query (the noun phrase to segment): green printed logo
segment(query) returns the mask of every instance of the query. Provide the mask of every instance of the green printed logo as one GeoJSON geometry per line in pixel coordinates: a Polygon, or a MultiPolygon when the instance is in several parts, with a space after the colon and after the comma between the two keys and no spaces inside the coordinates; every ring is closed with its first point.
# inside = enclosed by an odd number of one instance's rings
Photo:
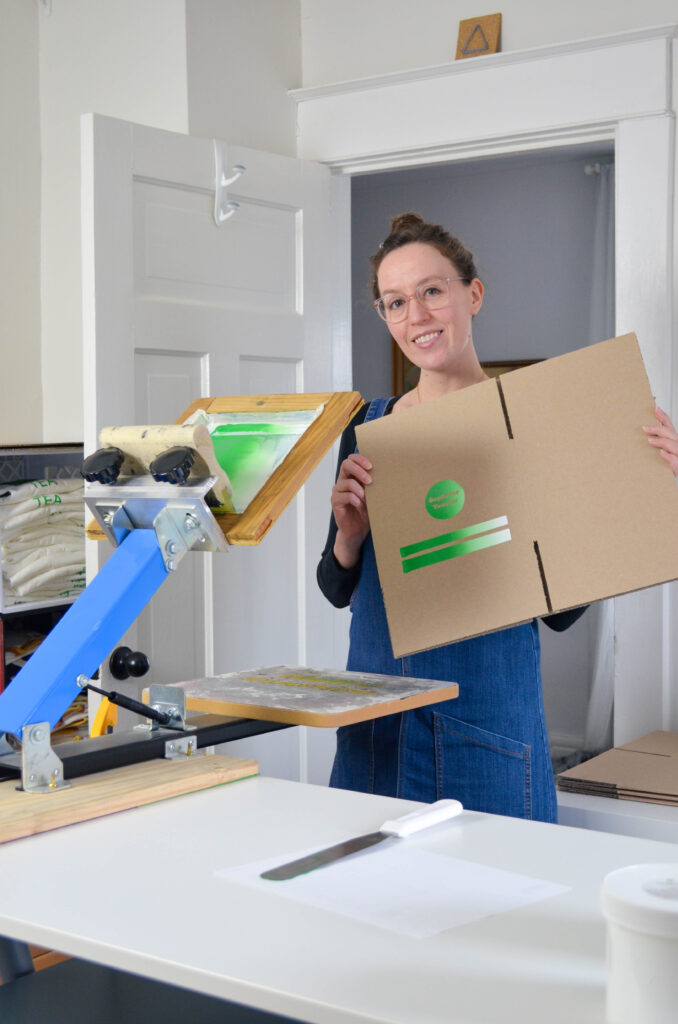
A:
{"type": "Polygon", "coordinates": [[[458,514],[463,508],[465,500],[465,493],[461,485],[454,481],[448,480],[442,480],[433,485],[428,492],[425,499],[425,504],[428,514],[437,519],[449,519],[458,514]]]}
{"type": "Polygon", "coordinates": [[[403,572],[406,574],[416,570],[510,541],[511,537],[507,516],[501,516],[400,548],[403,572]]]}

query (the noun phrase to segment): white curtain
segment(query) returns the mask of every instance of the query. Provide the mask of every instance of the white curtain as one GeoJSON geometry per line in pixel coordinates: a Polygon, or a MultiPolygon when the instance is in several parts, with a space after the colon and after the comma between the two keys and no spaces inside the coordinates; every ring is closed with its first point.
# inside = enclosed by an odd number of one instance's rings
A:
{"type": "MultiPolygon", "coordinates": [[[[597,199],[595,212],[590,337],[591,345],[612,337],[615,333],[614,267],[614,164],[597,164],[586,171],[595,173],[597,185],[597,199]]],[[[609,748],[612,743],[612,721],[614,686],[614,604],[612,599],[598,603],[590,609],[592,646],[590,693],[583,747],[587,753],[594,754],[609,748]]]]}

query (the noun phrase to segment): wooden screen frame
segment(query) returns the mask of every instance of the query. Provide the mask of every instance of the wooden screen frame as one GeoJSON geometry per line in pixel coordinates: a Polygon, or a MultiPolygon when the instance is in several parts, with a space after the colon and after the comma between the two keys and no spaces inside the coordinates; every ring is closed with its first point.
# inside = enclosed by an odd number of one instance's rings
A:
{"type": "Polygon", "coordinates": [[[208,414],[241,413],[263,413],[314,410],[323,405],[323,410],[297,441],[289,453],[250,502],[242,513],[215,514],[215,518],[229,543],[233,545],[255,545],[259,543],[296,494],[364,402],[359,392],[226,396],[195,400],[176,422],[182,423],[199,409],[208,414]]]}

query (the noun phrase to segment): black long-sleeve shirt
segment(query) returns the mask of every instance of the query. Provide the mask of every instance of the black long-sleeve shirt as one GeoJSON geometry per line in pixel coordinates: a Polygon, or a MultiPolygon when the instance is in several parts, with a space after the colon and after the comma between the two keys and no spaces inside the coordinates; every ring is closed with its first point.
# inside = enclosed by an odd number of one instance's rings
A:
{"type": "MultiPolygon", "coordinates": [[[[323,594],[334,607],[340,608],[348,606],[353,592],[359,580],[361,568],[361,557],[353,567],[345,570],[335,558],[333,550],[337,532],[337,526],[333,515],[331,515],[327,540],[317,568],[317,580],[323,594]]],[[[341,438],[337,469],[337,476],[342,463],[356,448],[355,428],[364,421],[369,404],[365,404],[355,415],[345,430],[341,438]]],[[[580,607],[542,617],[542,621],[553,630],[560,632],[565,630],[581,617],[588,606],[580,607]]],[[[393,397],[388,405],[386,415],[391,412],[397,398],[393,397]]]]}

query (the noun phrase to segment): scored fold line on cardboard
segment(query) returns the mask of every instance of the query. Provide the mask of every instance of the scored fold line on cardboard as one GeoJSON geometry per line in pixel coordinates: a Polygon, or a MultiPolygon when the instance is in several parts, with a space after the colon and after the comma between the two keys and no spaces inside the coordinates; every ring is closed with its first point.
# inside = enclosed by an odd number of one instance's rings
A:
{"type": "Polygon", "coordinates": [[[641,426],[655,422],[654,403],[636,336],[628,334],[485,381],[442,398],[357,427],[358,449],[373,463],[372,483],[367,490],[367,504],[394,655],[399,657],[524,622],[530,619],[678,578],[678,492],[671,470],[648,443],[641,426]]]}

